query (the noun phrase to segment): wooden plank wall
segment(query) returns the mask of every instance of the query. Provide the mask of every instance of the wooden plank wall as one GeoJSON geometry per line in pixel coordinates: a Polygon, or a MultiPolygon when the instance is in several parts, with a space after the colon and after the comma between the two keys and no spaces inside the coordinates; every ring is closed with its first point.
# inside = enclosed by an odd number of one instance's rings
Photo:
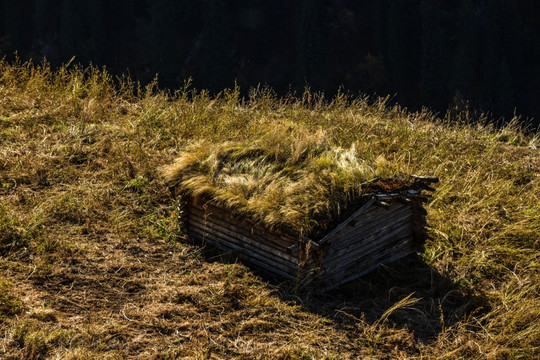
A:
{"type": "Polygon", "coordinates": [[[227,251],[233,252],[238,258],[279,277],[299,281],[304,285],[316,278],[317,286],[323,289],[329,289],[359,277],[383,263],[391,262],[414,252],[425,239],[425,210],[420,201],[397,198],[386,199],[383,207],[380,202],[372,201],[336,229],[329,236],[321,241],[319,250],[311,249],[307,259],[299,262],[299,255],[303,253],[309,240],[303,241],[285,232],[266,229],[252,221],[213,204],[199,199],[185,198],[183,203],[181,220],[188,229],[189,236],[201,243],[209,243],[227,251]]]}
{"type": "Polygon", "coordinates": [[[192,200],[189,207],[187,218],[188,232],[191,237],[202,243],[209,243],[226,251],[232,251],[237,257],[271,273],[287,279],[296,280],[299,275],[299,267],[298,254],[291,253],[289,249],[299,241],[289,235],[266,229],[209,203],[203,204],[192,200]]]}
{"type": "Polygon", "coordinates": [[[375,268],[381,264],[396,260],[413,252],[413,228],[412,224],[413,216],[411,205],[394,201],[389,203],[387,208],[374,205],[358,216],[345,227],[341,228],[328,243],[328,248],[322,260],[322,268],[324,275],[320,287],[334,287],[359,277],[375,268]]]}

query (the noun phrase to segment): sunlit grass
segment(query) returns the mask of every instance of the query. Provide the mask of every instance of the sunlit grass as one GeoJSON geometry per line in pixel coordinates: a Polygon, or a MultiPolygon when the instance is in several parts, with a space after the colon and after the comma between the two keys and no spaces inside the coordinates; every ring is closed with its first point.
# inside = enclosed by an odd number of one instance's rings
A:
{"type": "MultiPolygon", "coordinates": [[[[0,63],[0,272],[6,280],[0,291],[6,309],[0,331],[7,335],[0,344],[0,354],[15,358],[34,351],[45,356],[71,357],[122,356],[122,347],[134,346],[130,339],[146,335],[147,324],[158,318],[169,345],[158,336],[146,341],[156,344],[152,354],[179,351],[190,356],[273,358],[337,358],[339,351],[326,349],[333,344],[348,344],[341,356],[456,358],[534,358],[540,352],[540,256],[540,158],[537,134],[525,134],[514,122],[502,129],[449,117],[441,119],[428,112],[412,113],[380,99],[338,97],[331,99],[307,92],[301,98],[279,98],[268,89],[253,91],[246,99],[234,88],[215,97],[187,88],[172,94],[160,92],[154,83],[144,89],[127,78],[116,79],[100,69],[71,67],[52,70],[46,65],[0,63]],[[277,298],[254,276],[215,264],[197,265],[169,278],[153,278],[159,285],[140,305],[122,303],[108,313],[114,320],[85,327],[63,313],[56,313],[57,321],[72,331],[69,340],[44,336],[41,327],[60,332],[60,325],[35,315],[38,307],[51,306],[63,301],[79,311],[92,311],[81,301],[91,290],[81,284],[79,298],[56,298],[55,278],[68,272],[66,287],[75,292],[86,277],[73,271],[84,259],[112,264],[105,276],[115,276],[130,268],[132,283],[155,272],[150,268],[112,253],[121,249],[159,242],[161,247],[183,235],[175,223],[175,201],[159,171],[189,149],[210,163],[209,148],[235,155],[219,163],[235,172],[234,166],[252,166],[260,157],[244,157],[242,161],[234,161],[241,154],[262,148],[273,149],[282,142],[284,152],[273,155],[280,160],[261,166],[255,176],[272,186],[272,166],[282,164],[278,171],[301,172],[303,153],[312,153],[311,166],[364,169],[345,155],[352,149],[367,165],[359,178],[397,174],[434,175],[441,179],[427,208],[430,239],[422,258],[431,268],[451,280],[456,287],[432,302],[430,313],[415,302],[403,302],[411,292],[405,294],[379,314],[379,322],[355,317],[334,326],[322,315],[308,313],[277,298]],[[408,309],[427,318],[440,329],[426,342],[415,339],[414,330],[395,327],[391,320],[408,309]],[[482,299],[482,305],[451,304],[451,293],[460,290],[482,299]],[[218,347],[211,336],[204,337],[213,330],[225,339],[218,347]],[[162,312],[174,305],[173,315],[162,316],[162,312]],[[49,303],[38,303],[45,292],[49,303]],[[246,331],[234,328],[239,321],[246,331]],[[176,350],[168,349],[174,338],[176,350]],[[187,321],[182,329],[170,330],[187,321]],[[288,142],[296,137],[298,146],[288,142]]],[[[253,206],[264,208],[279,206],[279,193],[288,191],[286,186],[268,187],[268,200],[254,200],[253,206]]],[[[257,183],[236,177],[216,178],[249,193],[257,183]]],[[[183,263],[194,264],[189,245],[175,244],[183,263]]],[[[356,174],[343,174],[339,178],[351,176],[344,185],[356,183],[356,174]]],[[[192,187],[204,190],[206,179],[192,187]]],[[[390,293],[376,297],[389,300],[390,293]]],[[[124,280],[122,291],[130,288],[124,280]]]]}

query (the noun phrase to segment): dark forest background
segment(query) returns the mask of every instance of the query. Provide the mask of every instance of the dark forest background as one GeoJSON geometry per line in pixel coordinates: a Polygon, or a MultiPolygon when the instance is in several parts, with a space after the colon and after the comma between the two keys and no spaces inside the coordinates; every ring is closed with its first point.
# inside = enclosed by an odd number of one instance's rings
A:
{"type": "Polygon", "coordinates": [[[0,57],[28,59],[39,61],[44,57],[56,67],[75,56],[75,63],[104,65],[113,73],[128,73],[143,84],[152,80],[158,72],[160,86],[173,89],[182,86],[187,79],[192,78],[192,86],[216,92],[237,82],[243,91],[258,85],[269,86],[282,95],[292,91],[301,91],[306,87],[332,95],[341,88],[354,94],[359,92],[387,96],[412,110],[427,106],[439,112],[469,108],[478,112],[490,112],[494,118],[511,117],[515,111],[524,117],[540,118],[540,7],[538,0],[376,0],[372,1],[352,0],[249,0],[114,0],[1,0],[0,8],[0,57]]]}

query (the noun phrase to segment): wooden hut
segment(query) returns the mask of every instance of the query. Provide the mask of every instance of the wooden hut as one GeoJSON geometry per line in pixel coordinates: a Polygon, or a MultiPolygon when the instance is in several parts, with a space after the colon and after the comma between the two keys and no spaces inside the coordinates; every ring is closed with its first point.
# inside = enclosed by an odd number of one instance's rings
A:
{"type": "Polygon", "coordinates": [[[235,254],[239,258],[272,274],[295,281],[301,286],[308,285],[329,289],[356,278],[382,264],[398,259],[422,248],[425,240],[425,210],[422,204],[428,199],[422,192],[432,190],[430,186],[437,178],[416,177],[400,174],[375,157],[364,147],[365,153],[356,149],[354,144],[348,149],[335,146],[325,133],[291,129],[287,127],[255,139],[237,142],[210,143],[200,142],[187,147],[173,163],[163,169],[164,177],[182,203],[180,221],[191,238],[202,243],[208,243],[235,254]]]}
{"type": "Polygon", "coordinates": [[[328,290],[355,279],[385,263],[391,262],[422,249],[426,238],[425,221],[426,211],[422,205],[429,198],[422,192],[432,190],[429,185],[439,179],[428,177],[414,177],[414,182],[405,184],[401,181],[381,180],[364,185],[364,195],[356,208],[349,210],[349,215],[317,239],[313,239],[286,228],[273,229],[203,196],[182,195],[180,221],[191,238],[201,243],[208,243],[226,251],[230,251],[238,258],[270,274],[295,281],[301,286],[313,286],[322,290],[328,290]]]}

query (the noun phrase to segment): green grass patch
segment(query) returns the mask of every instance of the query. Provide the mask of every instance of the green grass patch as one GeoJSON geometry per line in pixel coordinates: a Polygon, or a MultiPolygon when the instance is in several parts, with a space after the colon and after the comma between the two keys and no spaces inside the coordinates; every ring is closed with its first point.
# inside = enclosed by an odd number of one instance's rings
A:
{"type": "Polygon", "coordinates": [[[9,281],[2,279],[0,282],[0,319],[3,317],[11,317],[19,314],[22,312],[23,308],[22,302],[14,295],[13,296],[12,291],[13,285],[9,281]]]}
{"type": "Polygon", "coordinates": [[[6,256],[19,250],[28,245],[28,237],[26,232],[12,212],[9,212],[7,208],[2,204],[0,204],[0,256],[6,256]]]}

